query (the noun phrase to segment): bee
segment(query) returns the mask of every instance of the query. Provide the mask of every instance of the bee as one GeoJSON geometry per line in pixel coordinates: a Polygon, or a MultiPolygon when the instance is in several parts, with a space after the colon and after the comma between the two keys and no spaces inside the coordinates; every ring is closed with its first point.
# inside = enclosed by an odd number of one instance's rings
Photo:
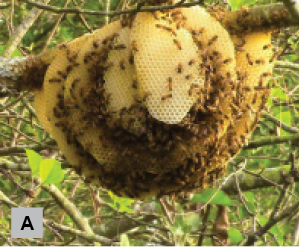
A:
{"type": "Polygon", "coordinates": [[[263,78],[261,77],[260,76],[259,82],[259,86],[262,87],[264,82],[263,78]]]}
{"type": "Polygon", "coordinates": [[[72,63],[73,67],[76,67],[80,65],[80,63],[76,62],[74,62],[72,63]]]}
{"type": "Polygon", "coordinates": [[[129,58],[129,62],[132,66],[134,63],[134,57],[132,52],[129,58]]]}
{"type": "Polygon", "coordinates": [[[214,35],[210,40],[209,39],[208,46],[210,46],[218,39],[218,35],[214,35]]]}
{"type": "Polygon", "coordinates": [[[79,93],[80,97],[83,98],[84,94],[84,89],[85,88],[81,87],[79,93]]]}
{"type": "Polygon", "coordinates": [[[192,84],[189,89],[188,92],[189,96],[193,96],[192,95],[194,91],[198,86],[194,84],[192,84]]]}
{"type": "Polygon", "coordinates": [[[61,79],[53,78],[51,79],[49,79],[49,81],[50,83],[55,82],[61,82],[61,79]]]}
{"type": "Polygon", "coordinates": [[[210,106],[211,105],[207,106],[207,107],[210,112],[217,112],[218,109],[216,108],[218,107],[210,106]]]}
{"type": "Polygon", "coordinates": [[[181,49],[182,51],[182,47],[180,41],[176,40],[178,39],[173,39],[173,41],[180,51],[181,49]]]}
{"type": "Polygon", "coordinates": [[[258,96],[257,92],[255,92],[252,102],[252,104],[255,104],[257,100],[257,96],[258,96]]]}
{"type": "Polygon", "coordinates": [[[107,37],[102,40],[102,44],[105,45],[109,42],[107,41],[110,41],[110,39],[111,38],[107,37]]]}
{"type": "Polygon", "coordinates": [[[191,28],[188,29],[188,30],[191,34],[192,35],[197,35],[197,34],[196,30],[195,30],[191,28]]]}
{"type": "Polygon", "coordinates": [[[149,96],[153,94],[150,92],[146,92],[143,97],[143,101],[146,101],[149,96]]]}
{"type": "Polygon", "coordinates": [[[143,99],[142,100],[139,96],[135,95],[134,98],[134,99],[138,104],[142,103],[143,99]]]}
{"type": "Polygon", "coordinates": [[[171,31],[171,28],[163,25],[161,24],[156,24],[156,27],[162,29],[166,30],[167,31],[171,31]]]}
{"type": "Polygon", "coordinates": [[[106,71],[110,68],[114,66],[114,63],[112,62],[108,62],[110,63],[105,64],[105,66],[103,66],[104,71],[106,71]]]}
{"type": "Polygon", "coordinates": [[[125,107],[121,108],[119,112],[119,116],[123,116],[128,109],[126,108],[128,107],[125,107]]]}
{"type": "Polygon", "coordinates": [[[235,46],[235,50],[240,52],[244,52],[246,50],[242,47],[235,46]]]}
{"type": "Polygon", "coordinates": [[[87,64],[89,60],[87,56],[85,56],[83,61],[86,65],[87,64]]]}
{"type": "Polygon", "coordinates": [[[197,39],[195,39],[195,42],[199,50],[202,50],[203,49],[203,45],[202,41],[201,41],[197,39]]]}
{"type": "Polygon", "coordinates": [[[73,69],[73,65],[68,65],[66,69],[66,73],[72,72],[70,71],[73,69]]]}
{"type": "MultiPolygon", "coordinates": [[[[67,49],[68,47],[66,43],[62,43],[64,44],[59,45],[59,49],[63,50],[61,49],[67,49]]],[[[69,52],[69,50],[66,51],[69,52]]]]}
{"type": "Polygon", "coordinates": [[[71,87],[73,89],[75,89],[76,84],[80,81],[80,78],[78,77],[74,79],[72,84],[71,87]]]}
{"type": "Polygon", "coordinates": [[[260,64],[264,65],[265,64],[265,60],[263,59],[259,59],[255,61],[257,63],[255,64],[260,64]]]}
{"type": "Polygon", "coordinates": [[[67,78],[67,73],[63,72],[59,70],[57,73],[57,74],[65,79],[67,78]]]}
{"type": "Polygon", "coordinates": [[[172,94],[168,94],[161,97],[162,102],[163,101],[168,100],[166,99],[172,98],[172,94]]]}
{"type": "Polygon", "coordinates": [[[179,20],[176,24],[176,29],[179,29],[184,26],[184,24],[182,20],[179,20]]]}
{"type": "Polygon", "coordinates": [[[185,78],[188,80],[192,78],[194,76],[192,74],[188,74],[188,76],[187,74],[185,78]]]}
{"type": "Polygon", "coordinates": [[[93,42],[93,46],[96,50],[99,46],[98,41],[94,40],[93,42]]]}
{"type": "Polygon", "coordinates": [[[246,104],[246,106],[250,111],[254,113],[256,111],[248,104],[246,104]]]}
{"type": "Polygon", "coordinates": [[[272,73],[270,72],[266,72],[262,74],[261,77],[273,76],[272,75],[272,73]]]}
{"type": "Polygon", "coordinates": [[[76,60],[78,56],[78,52],[74,53],[71,57],[68,50],[67,52],[67,58],[70,63],[75,63],[75,59],[76,60]]]}
{"type": "Polygon", "coordinates": [[[177,36],[177,33],[174,28],[170,28],[172,29],[170,30],[173,35],[176,36],[177,36]]]}
{"type": "Polygon", "coordinates": [[[191,66],[191,65],[195,64],[196,60],[195,62],[195,59],[191,59],[188,64],[191,66]]]}
{"type": "Polygon", "coordinates": [[[132,41],[132,50],[138,52],[139,50],[138,49],[137,42],[136,41],[132,41]]]}
{"type": "Polygon", "coordinates": [[[173,87],[173,82],[172,77],[169,77],[168,80],[168,87],[169,91],[172,91],[173,87]]]}
{"type": "Polygon", "coordinates": [[[225,59],[223,62],[223,64],[227,64],[233,61],[233,59],[231,58],[227,58],[229,59],[225,59]]]}
{"type": "Polygon", "coordinates": [[[137,79],[133,79],[132,87],[135,89],[137,89],[138,83],[137,79]]]}
{"type": "Polygon", "coordinates": [[[126,48],[125,44],[120,44],[113,47],[114,50],[119,50],[126,49],[126,48]]]}
{"type": "Polygon", "coordinates": [[[175,16],[180,15],[182,14],[181,10],[176,10],[171,12],[171,16],[175,16]]]}
{"type": "Polygon", "coordinates": [[[263,50],[269,49],[272,48],[272,44],[268,44],[263,46],[263,50]]]}
{"type": "Polygon", "coordinates": [[[121,60],[119,63],[121,69],[124,70],[125,70],[125,64],[124,60],[121,60]]]}
{"type": "Polygon", "coordinates": [[[177,72],[180,73],[182,73],[183,69],[182,63],[179,63],[177,68],[177,72]]]}
{"type": "Polygon", "coordinates": [[[65,121],[61,120],[59,122],[58,120],[55,124],[56,127],[64,127],[65,125],[65,121]]]}
{"type": "Polygon", "coordinates": [[[239,37],[240,40],[241,38],[241,43],[239,44],[234,45],[238,48],[242,48],[246,43],[246,41],[244,37],[239,37]]]}
{"type": "Polygon", "coordinates": [[[157,12],[153,12],[154,17],[157,21],[158,20],[160,19],[162,15],[160,11],[155,11],[157,12]]]}
{"type": "Polygon", "coordinates": [[[246,56],[247,60],[249,64],[249,65],[253,65],[253,61],[252,61],[249,53],[247,53],[246,56]]]}
{"type": "Polygon", "coordinates": [[[218,57],[222,55],[218,52],[219,51],[214,50],[213,49],[212,54],[213,56],[218,57]]]}
{"type": "Polygon", "coordinates": [[[221,90],[219,90],[218,93],[220,99],[223,99],[225,96],[224,92],[221,90]]]}
{"type": "Polygon", "coordinates": [[[60,93],[58,93],[57,96],[58,99],[62,100],[64,98],[62,94],[60,93]]]}
{"type": "Polygon", "coordinates": [[[277,55],[275,52],[269,60],[269,63],[272,63],[275,59],[277,55]]]}
{"type": "Polygon", "coordinates": [[[254,89],[257,90],[266,90],[267,88],[268,87],[260,86],[255,86],[254,89]]]}
{"type": "Polygon", "coordinates": [[[70,90],[70,94],[72,98],[76,100],[76,98],[74,90],[70,90]]]}
{"type": "Polygon", "coordinates": [[[62,116],[61,112],[59,112],[59,111],[56,107],[53,109],[53,113],[56,118],[61,118],[62,116]]]}
{"type": "Polygon", "coordinates": [[[201,27],[198,32],[199,32],[199,34],[204,32],[205,30],[205,28],[203,27],[201,27]]]}
{"type": "Polygon", "coordinates": [[[261,114],[262,113],[258,112],[257,111],[256,116],[257,121],[260,119],[261,115],[261,114]]]}

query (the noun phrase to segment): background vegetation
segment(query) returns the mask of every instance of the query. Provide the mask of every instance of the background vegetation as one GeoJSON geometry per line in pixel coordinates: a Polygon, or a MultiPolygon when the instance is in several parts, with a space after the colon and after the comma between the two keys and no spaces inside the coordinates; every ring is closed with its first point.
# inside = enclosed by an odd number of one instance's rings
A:
{"type": "MultiPolygon", "coordinates": [[[[299,34],[297,26],[279,30],[273,36],[273,44],[280,48],[280,52],[271,83],[271,96],[251,140],[241,153],[229,162],[227,176],[217,182],[214,187],[189,195],[183,195],[176,199],[164,197],[159,200],[153,198],[143,201],[135,201],[128,198],[120,198],[108,191],[85,184],[69,167],[53,140],[40,125],[32,108],[33,94],[25,92],[0,98],[0,245],[177,245],[289,245],[298,245],[299,227],[299,175],[298,171],[299,121],[299,83],[299,34]],[[44,239],[10,239],[10,207],[44,207],[44,239]]],[[[12,0],[0,3],[0,52],[7,53],[13,42],[17,40],[17,48],[12,52],[11,57],[36,54],[103,26],[120,16],[94,15],[43,10],[28,0],[20,1],[12,0]],[[18,32],[26,23],[31,27],[24,32],[18,32]],[[16,33],[22,34],[16,38],[16,33]]],[[[97,11],[118,11],[136,6],[134,0],[108,0],[104,1],[92,0],[44,0],[39,2],[60,8],[73,8],[97,11]]],[[[266,4],[275,4],[277,1],[234,0],[222,1],[203,1],[206,6],[221,4],[229,10],[236,10],[243,6],[249,7],[266,4]]]]}

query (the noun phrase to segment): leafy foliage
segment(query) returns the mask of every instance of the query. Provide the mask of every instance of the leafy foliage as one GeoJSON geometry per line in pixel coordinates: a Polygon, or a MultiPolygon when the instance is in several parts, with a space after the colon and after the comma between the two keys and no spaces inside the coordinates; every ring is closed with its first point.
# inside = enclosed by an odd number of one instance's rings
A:
{"type": "Polygon", "coordinates": [[[61,168],[61,163],[57,161],[54,159],[42,159],[42,157],[38,154],[32,150],[26,149],[26,153],[28,157],[29,163],[29,165],[33,174],[33,175],[37,175],[40,177],[42,184],[57,183],[61,182],[64,178],[64,172],[61,168]]]}
{"type": "MultiPolygon", "coordinates": [[[[19,205],[45,208],[45,217],[55,222],[76,230],[81,230],[63,207],[56,202],[55,198],[37,184],[32,182],[31,174],[25,169],[28,164],[33,176],[40,178],[42,184],[55,184],[63,194],[80,212],[98,235],[114,239],[121,245],[198,245],[199,236],[203,236],[202,245],[211,245],[214,234],[213,227],[218,218],[218,205],[227,207],[230,226],[227,232],[231,245],[242,245],[254,228],[260,229],[271,221],[270,217],[281,196],[281,189],[284,185],[281,176],[282,171],[286,174],[290,169],[290,153],[295,152],[295,164],[297,165],[299,144],[298,140],[272,144],[250,149],[244,149],[228,164],[228,173],[233,173],[246,159],[246,168],[238,174],[238,182],[233,175],[230,189],[224,187],[217,193],[217,189],[223,180],[219,181],[214,187],[190,195],[186,202],[185,195],[174,200],[175,216],[173,225],[165,215],[160,204],[152,198],[145,201],[135,201],[131,199],[119,197],[110,192],[84,184],[69,168],[61,169],[61,163],[66,163],[64,158],[54,145],[37,152],[31,150],[32,146],[39,150],[42,143],[46,148],[51,138],[40,125],[30,106],[33,100],[32,94],[24,93],[20,96],[10,96],[6,98],[0,98],[1,117],[0,132],[0,192],[2,192],[19,205]],[[210,206],[209,212],[199,209],[208,201],[210,206]],[[26,151],[15,151],[27,147],[26,151]],[[238,191],[237,182],[241,185],[238,191]],[[255,174],[250,177],[249,172],[255,174]],[[256,189],[251,189],[254,184],[256,189]]],[[[59,21],[61,14],[44,10],[23,38],[12,57],[28,54],[37,54],[45,48],[49,49],[89,32],[88,27],[93,30],[102,27],[106,20],[105,16],[67,14],[59,21]]],[[[298,71],[288,67],[288,69],[275,69],[272,84],[271,94],[267,103],[268,113],[286,125],[299,128],[298,71]]],[[[43,240],[14,240],[10,239],[10,207],[4,204],[0,199],[0,245],[9,244],[12,240],[12,245],[99,245],[97,241],[91,241],[62,230],[45,226],[43,240]]],[[[276,223],[257,241],[256,245],[296,245],[292,242],[298,218],[295,214],[276,223]]],[[[24,20],[33,7],[20,1],[15,1],[13,20],[10,20],[12,8],[0,9],[0,55],[4,49],[12,32],[12,27],[17,28],[24,20]]],[[[299,55],[298,28],[289,28],[273,36],[273,43],[284,52],[278,56],[280,60],[299,64],[299,55]]],[[[264,140],[270,137],[275,138],[295,135],[269,120],[262,117],[257,127],[251,137],[251,141],[264,140]]],[[[279,204],[279,213],[298,201],[299,188],[297,182],[288,187],[286,195],[279,204]]],[[[68,2],[67,7],[104,11],[106,1],[79,0],[68,2]]],[[[260,1],[250,0],[228,0],[230,9],[237,10],[243,7],[258,6],[264,4],[272,4],[278,1],[264,0],[260,1]]],[[[128,2],[114,0],[110,2],[110,10],[121,10],[128,2]]],[[[48,4],[62,8],[66,1],[53,0],[48,4]]],[[[204,2],[208,5],[226,2],[209,0],[204,2]]],[[[120,17],[116,16],[108,19],[112,21],[120,17]]]]}

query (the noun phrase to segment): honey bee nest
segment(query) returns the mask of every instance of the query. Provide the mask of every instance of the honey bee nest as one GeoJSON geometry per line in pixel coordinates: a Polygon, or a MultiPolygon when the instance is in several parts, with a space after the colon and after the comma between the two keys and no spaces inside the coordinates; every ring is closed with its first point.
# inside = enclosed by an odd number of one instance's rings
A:
{"type": "Polygon", "coordinates": [[[75,170],[87,180],[94,184],[111,190],[118,195],[136,198],[142,198],[202,189],[223,175],[225,171],[225,165],[231,157],[238,153],[255,127],[269,92],[267,81],[271,75],[273,60],[273,52],[270,48],[271,34],[263,32],[230,36],[217,20],[203,9],[197,6],[189,8],[181,8],[150,13],[139,13],[133,17],[120,19],[91,34],[88,34],[60,46],[56,51],[55,58],[48,68],[42,88],[35,91],[35,108],[41,123],[57,142],[59,147],[75,170]]]}

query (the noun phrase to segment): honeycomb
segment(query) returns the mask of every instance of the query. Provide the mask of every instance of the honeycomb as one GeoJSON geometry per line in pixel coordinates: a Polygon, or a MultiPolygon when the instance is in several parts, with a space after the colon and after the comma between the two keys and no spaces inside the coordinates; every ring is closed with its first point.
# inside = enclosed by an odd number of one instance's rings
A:
{"type": "Polygon", "coordinates": [[[256,125],[269,93],[268,82],[276,55],[270,47],[271,39],[271,32],[241,33],[233,36],[212,16],[203,7],[194,7],[159,11],[152,13],[138,13],[134,16],[126,16],[92,33],[83,36],[61,45],[56,49],[53,60],[47,70],[42,88],[34,90],[36,111],[41,123],[57,142],[59,147],[76,172],[84,177],[86,181],[113,191],[116,195],[142,199],[151,196],[173,195],[206,187],[225,174],[227,161],[240,151],[249,138],[256,125]]]}

